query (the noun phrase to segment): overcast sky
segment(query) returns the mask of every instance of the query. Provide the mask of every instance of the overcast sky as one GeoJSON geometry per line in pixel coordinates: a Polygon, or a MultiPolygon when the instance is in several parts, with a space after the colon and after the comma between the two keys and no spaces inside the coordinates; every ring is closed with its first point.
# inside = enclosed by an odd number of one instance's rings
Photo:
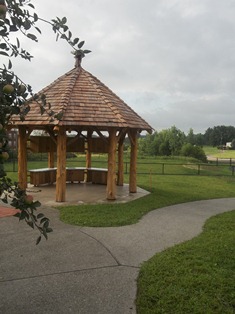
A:
{"type": "MultiPolygon", "coordinates": [[[[93,0],[33,0],[39,15],[43,18],[49,19],[66,16],[73,35],[86,41],[85,48],[93,51],[82,60],[82,67],[93,74],[109,87],[150,124],[157,131],[168,128],[174,125],[186,133],[192,127],[195,133],[203,132],[209,127],[220,125],[234,125],[235,95],[235,0],[93,0]]],[[[58,77],[73,68],[74,60],[71,54],[71,49],[65,41],[56,42],[55,37],[49,26],[39,24],[43,31],[38,45],[23,39],[24,46],[35,56],[33,62],[14,60],[15,70],[24,80],[33,86],[35,92],[46,86],[58,77]]]]}

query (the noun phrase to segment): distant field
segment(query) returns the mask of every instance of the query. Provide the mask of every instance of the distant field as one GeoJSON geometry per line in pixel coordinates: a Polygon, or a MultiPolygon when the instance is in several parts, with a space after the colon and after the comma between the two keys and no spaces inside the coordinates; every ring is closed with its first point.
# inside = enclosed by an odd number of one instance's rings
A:
{"type": "Polygon", "coordinates": [[[218,147],[204,146],[203,148],[207,156],[209,156],[217,158],[230,158],[235,159],[235,150],[220,150],[216,148],[218,147]]]}

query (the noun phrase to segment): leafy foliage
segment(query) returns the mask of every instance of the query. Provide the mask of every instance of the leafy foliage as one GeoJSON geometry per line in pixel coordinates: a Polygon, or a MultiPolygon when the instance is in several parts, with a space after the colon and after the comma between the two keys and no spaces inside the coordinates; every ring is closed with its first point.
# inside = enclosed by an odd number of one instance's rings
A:
{"type": "Polygon", "coordinates": [[[191,143],[187,143],[183,145],[181,149],[181,155],[188,157],[192,157],[197,159],[203,162],[207,162],[207,158],[205,153],[202,147],[194,145],[191,144],[191,143]]]}
{"type": "Polygon", "coordinates": [[[184,133],[174,126],[173,126],[169,129],[163,130],[160,132],[155,132],[155,133],[151,135],[147,135],[146,138],[141,138],[139,141],[139,149],[140,153],[152,156],[155,155],[162,155],[166,156],[175,155],[179,155],[180,153],[181,148],[185,141],[186,137],[184,133]]]}
{"type": "Polygon", "coordinates": [[[212,146],[221,146],[226,145],[227,142],[232,142],[233,139],[235,139],[235,127],[231,126],[215,126],[212,128],[208,128],[204,134],[205,144],[212,146]]]}
{"type": "Polygon", "coordinates": [[[83,58],[91,50],[82,50],[85,42],[73,36],[67,25],[67,20],[65,17],[61,18],[56,18],[50,21],[46,21],[38,16],[32,3],[31,0],[0,0],[0,55],[10,58],[0,69],[0,194],[1,200],[5,203],[9,203],[19,210],[18,216],[20,220],[24,220],[30,227],[35,228],[39,231],[39,236],[36,243],[40,242],[42,236],[47,239],[47,234],[52,231],[49,225],[49,219],[41,213],[36,214],[37,209],[41,204],[37,201],[33,201],[32,196],[27,195],[26,191],[21,189],[16,182],[12,182],[6,175],[4,168],[4,162],[9,157],[8,150],[8,142],[6,128],[12,115],[19,115],[22,121],[30,110],[27,100],[29,97],[37,102],[40,108],[41,114],[46,113],[50,116],[52,121],[55,119],[60,120],[62,116],[62,112],[52,112],[50,103],[47,102],[45,95],[39,96],[33,93],[31,86],[23,82],[13,71],[13,58],[20,57],[31,62],[33,56],[21,46],[21,43],[17,35],[14,41],[10,37],[10,33],[18,34],[22,34],[28,39],[36,43],[38,42],[38,37],[41,33],[40,29],[37,25],[38,21],[42,21],[50,25],[56,36],[56,40],[63,39],[73,48],[73,54],[79,59],[83,58]]]}
{"type": "Polygon", "coordinates": [[[198,160],[205,160],[202,152],[200,148],[204,145],[214,146],[219,148],[225,146],[227,142],[231,142],[232,144],[231,148],[234,149],[235,145],[234,143],[235,139],[235,127],[231,126],[216,126],[212,128],[208,128],[204,134],[199,133],[195,135],[192,128],[190,129],[187,135],[186,135],[181,131],[174,126],[170,128],[159,132],[155,132],[151,135],[146,135],[146,137],[141,137],[139,140],[139,150],[140,154],[145,155],[156,156],[160,155],[168,156],[180,154],[190,157],[193,152],[194,158],[197,154],[199,156],[198,160]],[[188,143],[192,145],[198,147],[193,149],[191,146],[186,146],[182,151],[183,146],[188,143]],[[190,155],[185,155],[189,153],[189,147],[190,147],[190,155]]]}

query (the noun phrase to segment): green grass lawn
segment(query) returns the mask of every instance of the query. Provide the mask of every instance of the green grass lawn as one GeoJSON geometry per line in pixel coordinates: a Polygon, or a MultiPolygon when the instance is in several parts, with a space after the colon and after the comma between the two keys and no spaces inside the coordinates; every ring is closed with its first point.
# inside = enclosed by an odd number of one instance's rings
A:
{"type": "Polygon", "coordinates": [[[178,314],[187,313],[200,314],[205,313],[218,314],[235,313],[235,211],[233,211],[210,218],[205,224],[203,232],[197,237],[192,240],[176,246],[156,255],[142,266],[138,279],[137,308],[137,314],[170,313],[178,314]]]}
{"type": "Polygon", "coordinates": [[[59,206],[61,220],[67,223],[85,226],[97,226],[102,227],[126,225],[136,223],[145,214],[151,210],[174,204],[205,199],[221,198],[226,197],[235,197],[235,177],[218,177],[182,176],[155,176],[143,175],[138,177],[138,185],[151,192],[151,194],[144,197],[125,204],[107,204],[91,205],[59,206]]]}
{"type": "Polygon", "coordinates": [[[216,148],[218,147],[204,146],[203,148],[207,156],[209,155],[210,156],[217,158],[223,158],[228,159],[230,158],[235,159],[235,150],[220,150],[216,148]]]}
{"type": "MultiPolygon", "coordinates": [[[[141,269],[138,282],[137,312],[142,314],[161,313],[212,313],[235,313],[235,283],[235,247],[234,243],[235,235],[235,211],[211,218],[207,223],[202,234],[196,238],[183,244],[174,247],[158,254],[149,261],[145,263],[141,269]]],[[[172,165],[183,160],[172,158],[166,167],[175,167],[175,175],[153,175],[159,165],[149,165],[157,159],[146,158],[147,168],[147,174],[138,175],[138,185],[152,193],[137,200],[124,204],[83,205],[59,207],[61,220],[67,223],[83,226],[121,226],[135,223],[151,210],[170,205],[192,201],[217,198],[235,197],[235,176],[205,176],[211,172],[205,164],[201,170],[206,175],[202,176],[195,175],[195,169],[185,161],[187,166],[183,165],[181,167],[185,175],[177,175],[179,166],[172,165]]],[[[44,166],[36,163],[30,163],[30,169],[44,166]]],[[[75,158],[70,165],[79,166],[75,158]]],[[[225,167],[224,173],[229,169],[225,167]]],[[[126,183],[128,179],[126,175],[125,179],[126,183]]]]}

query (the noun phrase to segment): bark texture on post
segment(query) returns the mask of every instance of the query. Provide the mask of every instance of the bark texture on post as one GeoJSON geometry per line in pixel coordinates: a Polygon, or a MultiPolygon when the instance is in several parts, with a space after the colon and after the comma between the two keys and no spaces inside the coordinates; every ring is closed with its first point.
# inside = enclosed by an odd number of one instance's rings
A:
{"type": "Polygon", "coordinates": [[[18,174],[19,186],[20,188],[25,190],[27,187],[27,140],[26,127],[24,126],[19,126],[18,146],[18,174]]]}
{"type": "Polygon", "coordinates": [[[87,144],[86,159],[86,168],[91,168],[91,144],[92,132],[88,131],[87,134],[87,144]]]}
{"type": "MultiPolygon", "coordinates": [[[[86,169],[91,168],[91,147],[92,133],[93,132],[89,131],[87,133],[87,140],[86,155],[86,169]]],[[[85,181],[88,182],[89,178],[88,179],[88,174],[86,173],[85,177],[85,181]]]]}
{"type": "Polygon", "coordinates": [[[119,141],[118,150],[118,167],[117,184],[119,186],[123,186],[124,180],[124,162],[123,153],[124,143],[124,139],[122,139],[119,141]]]}
{"type": "Polygon", "coordinates": [[[132,193],[136,193],[137,191],[137,151],[138,147],[137,142],[137,131],[133,129],[129,131],[129,136],[131,144],[130,162],[130,166],[129,185],[129,192],[132,193]]]}
{"type": "Polygon", "coordinates": [[[60,127],[58,132],[57,141],[57,167],[56,188],[56,201],[59,202],[64,202],[66,199],[66,131],[65,127],[60,127]]]}
{"type": "Polygon", "coordinates": [[[48,153],[48,168],[54,168],[55,162],[54,153],[55,152],[51,151],[49,152],[48,153]]]}
{"type": "Polygon", "coordinates": [[[109,143],[108,162],[108,166],[107,185],[107,189],[106,191],[108,200],[115,200],[116,198],[116,146],[117,142],[116,135],[116,130],[114,129],[110,129],[109,134],[109,143]]]}

